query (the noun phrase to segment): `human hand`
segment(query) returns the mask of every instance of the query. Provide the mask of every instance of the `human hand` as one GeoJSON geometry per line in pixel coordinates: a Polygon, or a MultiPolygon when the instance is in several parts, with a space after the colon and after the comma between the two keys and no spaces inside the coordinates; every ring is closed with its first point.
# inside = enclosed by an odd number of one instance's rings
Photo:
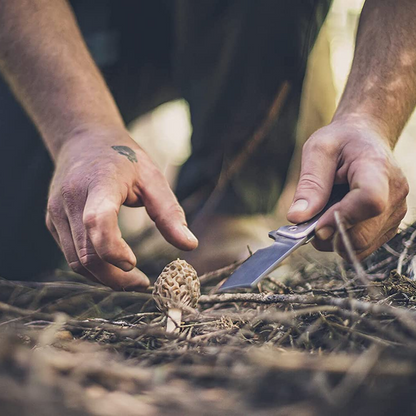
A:
{"type": "Polygon", "coordinates": [[[161,233],[168,242],[183,250],[191,250],[197,247],[197,240],[187,227],[184,213],[163,175],[153,163],[145,152],[131,139],[125,130],[119,128],[107,129],[87,128],[73,135],[62,148],[56,160],[56,168],[51,185],[47,211],[46,222],[48,228],[61,248],[70,267],[79,274],[117,290],[134,290],[147,288],[149,280],[142,272],[135,268],[136,259],[131,249],[123,239],[118,224],[118,213],[122,204],[132,207],[144,206],[161,233]]]}
{"type": "MultiPolygon", "coordinates": [[[[291,222],[298,223],[306,221],[321,211],[327,202],[334,183],[349,183],[350,191],[341,201],[333,206],[322,216],[317,225],[316,238],[312,241],[316,248],[323,251],[333,251],[333,239],[336,228],[334,212],[338,211],[348,232],[348,236],[359,259],[363,259],[392,238],[397,232],[398,227],[406,212],[406,199],[409,189],[406,179],[395,161],[387,141],[380,133],[378,128],[363,120],[337,120],[313,134],[303,147],[301,173],[293,203],[288,213],[288,218],[291,222]]],[[[347,254],[341,241],[336,241],[337,250],[346,259],[347,254]]]]}

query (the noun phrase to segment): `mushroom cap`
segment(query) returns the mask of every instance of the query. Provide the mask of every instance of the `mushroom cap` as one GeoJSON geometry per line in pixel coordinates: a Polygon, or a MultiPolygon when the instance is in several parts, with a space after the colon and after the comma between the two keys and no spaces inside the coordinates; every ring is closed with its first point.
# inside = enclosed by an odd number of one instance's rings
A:
{"type": "Polygon", "coordinates": [[[164,311],[175,308],[181,309],[184,306],[196,307],[200,296],[200,281],[194,268],[184,260],[178,259],[166,265],[154,284],[153,297],[159,310],[164,311]]]}

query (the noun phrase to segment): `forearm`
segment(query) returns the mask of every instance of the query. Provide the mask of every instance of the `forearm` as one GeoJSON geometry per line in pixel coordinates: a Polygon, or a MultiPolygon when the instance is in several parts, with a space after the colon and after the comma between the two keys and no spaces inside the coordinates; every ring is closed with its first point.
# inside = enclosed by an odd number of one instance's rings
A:
{"type": "Polygon", "coordinates": [[[52,156],[56,158],[62,146],[69,138],[90,125],[115,126],[122,126],[123,123],[113,99],[99,71],[95,65],[86,47],[69,6],[65,0],[0,0],[0,69],[16,95],[37,126],[52,156]]]}
{"type": "Polygon", "coordinates": [[[361,15],[357,36],[355,55],[350,75],[342,98],[333,120],[349,118],[371,123],[393,147],[397,141],[402,130],[416,105],[416,2],[412,0],[367,0],[361,15]]]}

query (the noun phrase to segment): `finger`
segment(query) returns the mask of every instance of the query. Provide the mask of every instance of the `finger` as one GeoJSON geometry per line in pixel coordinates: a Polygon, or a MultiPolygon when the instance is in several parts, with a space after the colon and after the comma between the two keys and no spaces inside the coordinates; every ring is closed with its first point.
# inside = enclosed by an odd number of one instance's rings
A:
{"type": "Polygon", "coordinates": [[[287,217],[289,221],[296,223],[304,222],[312,217],[321,211],[327,202],[333,187],[334,179],[338,161],[336,155],[337,150],[332,139],[319,138],[319,140],[312,137],[305,144],[302,154],[302,162],[300,178],[297,187],[293,203],[289,210],[287,217]]]}
{"type": "Polygon", "coordinates": [[[51,217],[49,213],[47,213],[45,223],[46,221],[46,226],[53,237],[55,241],[58,245],[59,247],[61,246],[59,236],[55,227],[52,221],[51,217]]]}
{"type": "Polygon", "coordinates": [[[168,184],[166,180],[161,173],[157,170],[149,181],[147,186],[143,187],[141,198],[150,217],[155,223],[160,232],[167,241],[181,250],[192,250],[196,248],[198,244],[198,240],[196,238],[188,228],[184,212],[168,184]]]}
{"type": "Polygon", "coordinates": [[[366,250],[357,254],[358,259],[360,260],[364,259],[389,241],[397,235],[398,231],[398,227],[394,227],[381,237],[373,246],[366,250]]]}
{"type": "Polygon", "coordinates": [[[116,191],[112,192],[108,187],[104,188],[95,187],[89,190],[87,200],[85,204],[82,221],[93,247],[95,251],[102,260],[111,264],[125,271],[129,271],[133,269],[136,263],[136,259],[131,249],[122,237],[118,224],[118,215],[121,204],[124,202],[120,196],[116,191]]]}
{"type": "MultiPolygon", "coordinates": [[[[374,218],[358,224],[348,230],[347,233],[352,246],[357,254],[366,253],[370,254],[371,250],[375,250],[385,243],[385,236],[391,234],[395,235],[406,212],[406,203],[402,202],[399,207],[395,208],[393,213],[385,223],[383,218],[374,218]]],[[[326,240],[320,240],[318,236],[312,241],[313,246],[320,251],[334,251],[334,243],[333,238],[326,240]]],[[[345,248],[342,239],[338,237],[336,244],[335,251],[345,254],[345,248]]]]}
{"type": "MultiPolygon", "coordinates": [[[[356,255],[358,260],[363,260],[371,254],[389,241],[397,235],[398,229],[398,225],[389,230],[373,243],[371,246],[364,250],[360,251],[355,251],[355,255],[356,255]]],[[[350,261],[348,254],[342,244],[338,244],[339,250],[337,248],[337,253],[342,256],[345,260],[350,261]]]]}
{"type": "MultiPolygon", "coordinates": [[[[364,257],[377,249],[387,241],[385,236],[394,235],[396,234],[401,222],[405,215],[407,209],[406,202],[402,201],[397,207],[393,207],[393,211],[386,221],[385,219],[385,215],[368,220],[356,225],[348,231],[348,236],[355,251],[361,256],[365,253],[364,257]]],[[[338,248],[339,251],[345,251],[343,244],[339,241],[338,248]]]]}
{"type": "MultiPolygon", "coordinates": [[[[352,228],[357,224],[368,219],[381,215],[387,207],[389,195],[389,182],[388,177],[384,174],[382,169],[374,163],[370,164],[364,162],[360,162],[351,168],[348,178],[350,186],[350,192],[343,199],[328,210],[319,221],[316,228],[317,237],[322,240],[327,240],[331,238],[336,228],[334,213],[337,210],[342,219],[347,230],[352,228]]],[[[376,237],[379,230],[371,231],[367,236],[371,240],[371,236],[376,237]]]]}
{"type": "Polygon", "coordinates": [[[334,251],[334,247],[333,238],[332,239],[323,241],[315,237],[311,242],[311,243],[315,249],[316,249],[319,251],[326,252],[330,252],[334,251]]]}
{"type": "Polygon", "coordinates": [[[103,284],[115,290],[120,290],[129,291],[136,290],[140,291],[146,289],[150,284],[149,280],[145,274],[136,268],[134,268],[130,271],[126,272],[108,263],[104,262],[92,248],[92,244],[88,243],[86,248],[81,249],[79,252],[80,260],[83,266],[103,284]]]}
{"type": "MultiPolygon", "coordinates": [[[[355,251],[360,252],[368,249],[373,243],[376,240],[384,233],[383,229],[384,221],[380,218],[374,218],[360,223],[351,228],[346,230],[348,239],[355,251]]],[[[321,240],[318,233],[314,241],[314,246],[321,251],[332,251],[334,247],[334,243],[333,238],[321,240]]],[[[338,239],[336,247],[336,251],[344,251],[344,247],[341,239],[338,239]]],[[[396,223],[398,226],[399,222],[396,223]]]]}
{"type": "MultiPolygon", "coordinates": [[[[374,245],[374,241],[378,241],[380,237],[393,230],[397,230],[407,211],[407,205],[405,200],[403,200],[397,205],[393,205],[390,209],[390,213],[367,220],[357,224],[348,230],[348,236],[354,249],[358,252],[368,251],[368,249],[374,245]]],[[[319,237],[320,233],[318,233],[316,237],[312,242],[315,248],[321,251],[333,251],[333,244],[332,237],[328,239],[322,240],[319,237]]],[[[343,245],[341,241],[338,241],[337,250],[344,251],[343,245]]]]}
{"type": "Polygon", "coordinates": [[[134,267],[131,271],[126,272],[117,267],[110,264],[101,259],[97,253],[91,241],[87,235],[85,229],[79,225],[83,221],[72,219],[69,222],[74,243],[79,261],[83,268],[99,282],[115,290],[143,290],[149,286],[150,282],[146,275],[134,267]]]}
{"type": "Polygon", "coordinates": [[[84,269],[97,280],[103,284],[117,290],[144,290],[149,284],[149,280],[142,272],[135,268],[128,272],[122,270],[101,259],[88,235],[83,222],[82,213],[82,200],[77,201],[76,197],[67,195],[65,199],[64,207],[67,215],[69,227],[76,253],[80,263],[84,269]]]}
{"type": "Polygon", "coordinates": [[[70,222],[71,230],[76,251],[80,263],[85,270],[99,282],[115,290],[144,290],[149,286],[150,282],[146,275],[136,268],[127,272],[102,260],[96,252],[92,243],[86,233],[85,229],[81,229],[74,225],[70,222]]]}
{"type": "Polygon", "coordinates": [[[69,224],[63,209],[62,212],[58,214],[53,214],[48,212],[47,219],[47,225],[49,230],[51,231],[59,245],[69,266],[74,272],[83,276],[93,281],[98,282],[98,281],[82,264],[78,256],[73,240],[69,224]]]}

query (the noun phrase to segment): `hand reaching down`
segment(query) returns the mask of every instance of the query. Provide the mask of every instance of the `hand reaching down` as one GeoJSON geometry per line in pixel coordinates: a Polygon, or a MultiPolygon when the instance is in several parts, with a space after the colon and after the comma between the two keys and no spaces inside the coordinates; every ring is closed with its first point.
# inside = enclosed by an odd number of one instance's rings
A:
{"type": "Polygon", "coordinates": [[[131,249],[123,239],[118,224],[118,213],[122,204],[132,207],[144,206],[161,233],[168,242],[183,250],[193,250],[199,243],[187,227],[184,213],[177,201],[165,178],[143,150],[132,140],[123,129],[114,129],[86,130],[78,133],[65,143],[56,159],[56,170],[51,184],[46,221],[47,226],[62,250],[70,267],[77,273],[117,290],[134,290],[146,288],[149,284],[148,278],[135,267],[136,259],[131,249]]]}

